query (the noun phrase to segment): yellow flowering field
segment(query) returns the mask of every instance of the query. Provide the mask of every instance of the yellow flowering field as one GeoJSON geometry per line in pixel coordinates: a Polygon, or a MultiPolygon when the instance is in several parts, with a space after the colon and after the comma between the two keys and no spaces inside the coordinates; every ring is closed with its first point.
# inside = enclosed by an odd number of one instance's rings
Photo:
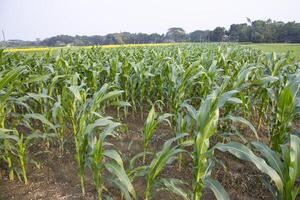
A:
{"type": "MultiPolygon", "coordinates": [[[[94,47],[111,48],[128,47],[138,47],[155,46],[165,46],[176,45],[176,43],[158,43],[154,44],[129,44],[113,45],[109,45],[91,46],[81,46],[80,48],[90,48],[94,47]]],[[[67,47],[40,47],[22,48],[15,48],[5,49],[5,52],[34,52],[51,51],[63,48],[68,48],[68,45],[67,47]]],[[[74,48],[78,48],[77,46],[69,46],[69,47],[74,48]]]]}

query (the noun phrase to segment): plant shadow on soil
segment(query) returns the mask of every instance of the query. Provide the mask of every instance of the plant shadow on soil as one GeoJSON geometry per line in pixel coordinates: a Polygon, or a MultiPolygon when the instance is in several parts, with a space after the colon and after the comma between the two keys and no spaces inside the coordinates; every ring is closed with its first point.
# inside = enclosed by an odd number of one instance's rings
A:
{"type": "MultiPolygon", "coordinates": [[[[30,163],[28,169],[28,175],[29,183],[26,185],[19,181],[9,181],[5,175],[0,181],[0,200],[7,200],[11,199],[24,200],[34,199],[53,200],[78,200],[83,199],[90,200],[97,199],[96,191],[92,182],[91,174],[87,171],[86,180],[86,196],[82,197],[80,191],[79,180],[76,169],[76,163],[74,157],[74,146],[71,132],[66,133],[67,140],[64,155],[60,156],[58,145],[52,144],[47,153],[37,153],[46,147],[41,143],[29,149],[30,158],[39,163],[39,167],[35,164],[30,163]]],[[[216,157],[222,161],[225,165],[226,169],[220,165],[216,165],[213,171],[213,177],[219,180],[229,194],[232,200],[271,200],[272,196],[260,182],[260,177],[263,176],[253,165],[239,160],[229,154],[220,152],[216,152],[216,157]]],[[[129,114],[122,122],[127,125],[127,130],[122,132],[115,138],[110,138],[108,141],[115,145],[115,149],[121,152],[124,163],[128,163],[131,158],[138,153],[143,151],[143,141],[140,132],[142,129],[145,119],[141,119],[140,114],[129,114]]],[[[187,157],[184,160],[182,169],[179,171],[177,163],[175,162],[163,170],[160,176],[167,178],[177,178],[186,181],[191,189],[192,171],[192,160],[187,157]]],[[[150,150],[156,152],[160,150],[165,140],[174,136],[171,129],[166,123],[159,126],[150,145],[150,150]]],[[[143,198],[143,193],[145,186],[145,178],[139,178],[133,183],[139,200],[143,198]]],[[[181,198],[172,194],[162,191],[156,193],[153,199],[162,200],[176,200],[181,198]]],[[[107,194],[111,195],[115,200],[121,199],[119,192],[112,188],[108,188],[107,194]]],[[[205,190],[202,199],[209,200],[215,199],[213,192],[205,190]]],[[[108,109],[106,114],[111,116],[116,117],[117,113],[115,109],[108,109]]],[[[145,161],[150,164],[151,157],[145,161]]],[[[136,165],[141,165],[143,161],[139,161],[136,165]]],[[[217,140],[213,137],[212,142],[217,140]]]]}

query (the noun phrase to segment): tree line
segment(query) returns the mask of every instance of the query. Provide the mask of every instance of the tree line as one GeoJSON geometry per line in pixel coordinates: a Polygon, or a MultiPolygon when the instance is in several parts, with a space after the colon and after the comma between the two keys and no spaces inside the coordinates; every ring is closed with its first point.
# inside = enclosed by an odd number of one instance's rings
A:
{"type": "Polygon", "coordinates": [[[125,44],[161,43],[170,42],[241,42],[264,43],[300,43],[300,23],[290,22],[285,23],[280,21],[274,21],[270,19],[265,21],[263,20],[258,20],[252,21],[248,18],[246,23],[236,24],[232,24],[228,30],[223,27],[217,27],[213,30],[196,30],[187,34],[183,28],[177,27],[169,28],[166,34],[160,34],[154,33],[150,34],[142,33],[128,33],[130,32],[113,33],[102,36],[98,35],[90,36],[79,36],[59,35],[41,40],[32,41],[10,40],[6,42],[6,45],[11,46],[58,46],[73,45],[77,46],[94,45],[125,44]]]}

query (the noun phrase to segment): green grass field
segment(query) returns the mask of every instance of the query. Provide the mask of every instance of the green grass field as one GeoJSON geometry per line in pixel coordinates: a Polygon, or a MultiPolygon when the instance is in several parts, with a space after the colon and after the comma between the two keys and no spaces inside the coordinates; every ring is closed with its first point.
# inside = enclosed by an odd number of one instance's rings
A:
{"type": "Polygon", "coordinates": [[[293,51],[294,55],[300,60],[300,44],[252,44],[248,46],[259,49],[265,52],[270,52],[285,53],[289,51],[293,51]]]}

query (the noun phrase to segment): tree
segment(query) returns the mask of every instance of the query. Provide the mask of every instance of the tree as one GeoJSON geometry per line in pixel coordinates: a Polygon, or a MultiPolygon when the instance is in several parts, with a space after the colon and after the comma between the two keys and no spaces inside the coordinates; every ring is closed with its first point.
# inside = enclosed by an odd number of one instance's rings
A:
{"type": "Polygon", "coordinates": [[[248,42],[250,40],[251,34],[251,27],[249,26],[245,23],[241,24],[233,24],[231,25],[228,33],[229,33],[230,41],[241,42],[248,42]]]}
{"type": "Polygon", "coordinates": [[[278,41],[281,42],[286,42],[299,43],[300,41],[300,23],[291,22],[287,22],[289,23],[283,24],[280,27],[280,33],[278,37],[278,41]]]}
{"type": "Polygon", "coordinates": [[[160,43],[164,42],[164,36],[156,33],[152,33],[154,34],[150,34],[149,38],[152,44],[153,43],[160,43]]]}
{"type": "Polygon", "coordinates": [[[212,38],[211,36],[212,41],[219,42],[223,41],[225,34],[225,28],[223,27],[218,27],[214,29],[212,33],[212,38]]]}
{"type": "Polygon", "coordinates": [[[189,36],[189,40],[192,42],[205,42],[209,41],[209,31],[196,30],[196,31],[190,33],[189,36]]]}
{"type": "Polygon", "coordinates": [[[167,38],[171,40],[169,41],[180,42],[181,42],[185,40],[186,36],[186,34],[183,28],[177,27],[172,27],[174,28],[169,28],[166,34],[167,38]]]}
{"type": "Polygon", "coordinates": [[[265,41],[265,30],[266,22],[262,20],[255,20],[257,21],[253,21],[251,25],[251,40],[252,42],[261,43],[265,41]]]}

